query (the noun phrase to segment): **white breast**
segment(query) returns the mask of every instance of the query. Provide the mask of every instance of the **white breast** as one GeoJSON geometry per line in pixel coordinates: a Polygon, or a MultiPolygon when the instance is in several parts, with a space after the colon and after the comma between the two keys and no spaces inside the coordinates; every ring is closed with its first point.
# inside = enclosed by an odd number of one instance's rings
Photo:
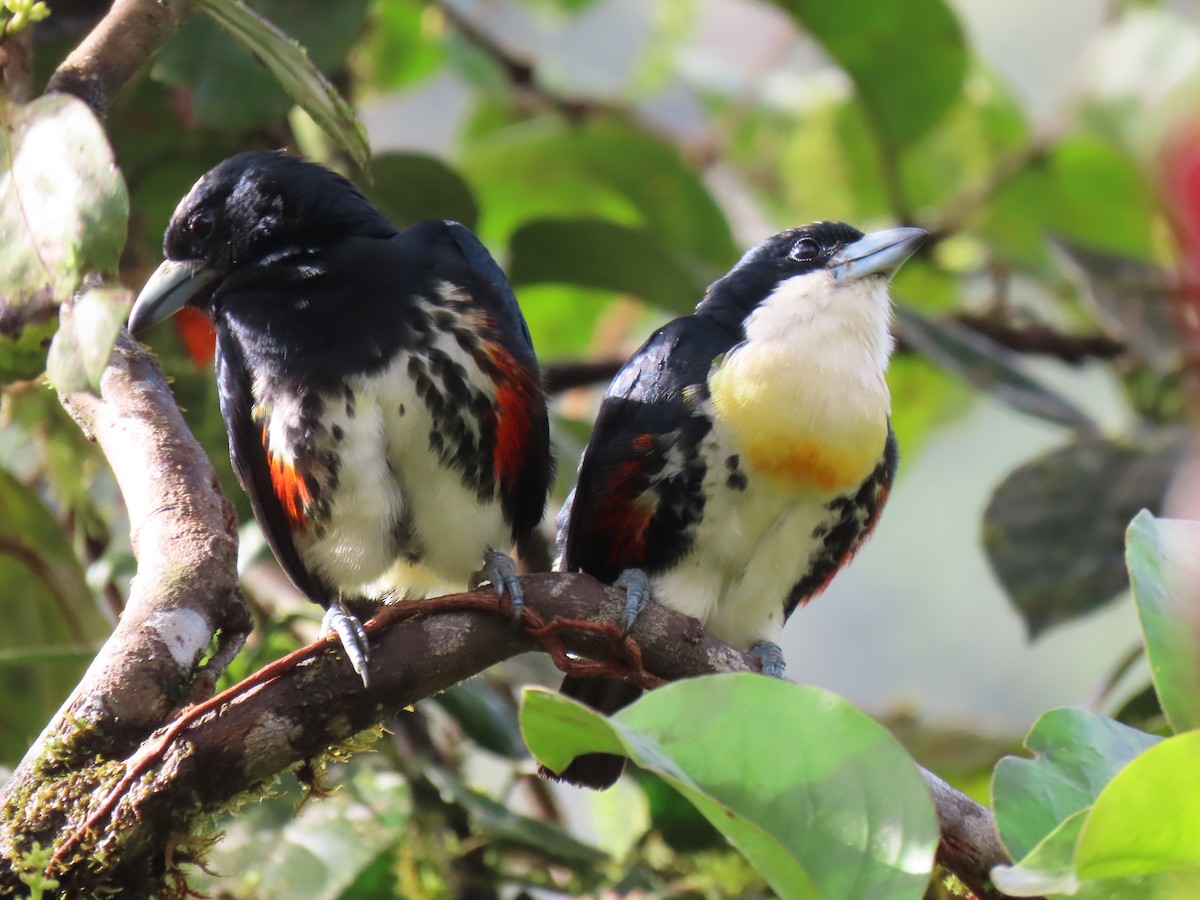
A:
{"type": "Polygon", "coordinates": [[[763,479],[749,476],[744,491],[731,488],[723,461],[737,451],[726,430],[720,429],[707,443],[705,455],[710,461],[704,490],[708,500],[691,552],[682,562],[654,580],[652,589],[655,599],[679,611],[698,618],[709,632],[734,646],[745,648],[758,641],[779,642],[782,633],[784,601],[793,587],[804,577],[819,543],[812,533],[831,516],[826,507],[832,495],[812,493],[805,496],[789,495],[763,479]]]}
{"type": "MultiPolygon", "coordinates": [[[[323,527],[294,535],[303,562],[344,592],[370,597],[401,596],[417,597],[465,589],[488,549],[509,550],[511,535],[496,495],[481,500],[475,488],[464,485],[459,473],[443,466],[428,443],[433,420],[408,371],[410,357],[403,353],[382,373],[349,379],[346,395],[326,397],[320,420],[325,427],[317,449],[340,456],[336,487],[323,527]]],[[[472,384],[492,396],[492,387],[451,335],[434,335],[433,346],[464,367],[472,384]]],[[[282,441],[299,412],[285,404],[274,408],[267,428],[282,441]]]]}
{"type": "Polygon", "coordinates": [[[835,284],[823,270],[787,280],[750,315],[745,324],[746,340],[720,363],[708,381],[712,397],[703,410],[715,423],[703,451],[708,464],[705,487],[706,507],[689,557],[652,583],[657,600],[699,619],[711,633],[735,646],[747,647],[758,641],[780,642],[786,597],[808,572],[821,543],[813,532],[834,517],[827,505],[838,496],[856,490],[876,467],[886,439],[890,400],[884,375],[892,344],[889,332],[890,302],[882,278],[835,284]],[[744,491],[730,487],[725,461],[736,454],[747,479],[744,491]]]}

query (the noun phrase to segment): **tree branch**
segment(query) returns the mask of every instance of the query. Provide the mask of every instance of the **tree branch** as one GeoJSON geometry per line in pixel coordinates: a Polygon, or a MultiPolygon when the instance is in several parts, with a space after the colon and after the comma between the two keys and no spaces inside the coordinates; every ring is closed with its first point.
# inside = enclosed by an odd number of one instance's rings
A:
{"type": "MultiPolygon", "coordinates": [[[[757,670],[756,660],[707,635],[695,620],[652,603],[630,633],[637,645],[621,644],[612,623],[624,608],[623,592],[582,575],[538,574],[522,578],[527,607],[524,631],[513,628],[489,590],[390,606],[367,625],[372,637],[371,682],[367,690],[331,643],[319,642],[272,666],[267,676],[234,688],[190,714],[163,738],[152,738],[117,765],[109,765],[61,824],[57,842],[73,834],[61,870],[52,871],[71,895],[117,885],[138,895],[152,891],[167,872],[169,850],[184,861],[171,837],[189,833],[196,822],[273,777],[411,705],[515,654],[547,647],[561,660],[563,650],[603,663],[580,662],[649,686],[661,678],[670,680],[712,672],[757,670]],[[630,646],[640,647],[640,659],[629,659],[630,646]]],[[[990,813],[927,772],[944,833],[939,859],[967,884],[984,888],[989,867],[1006,860],[992,829],[990,813]]]]}
{"type": "MultiPolygon", "coordinates": [[[[988,338],[1000,346],[1020,354],[1046,356],[1070,365],[1078,365],[1091,359],[1111,360],[1125,353],[1127,348],[1124,342],[1099,333],[1077,334],[1060,331],[1039,323],[1018,324],[999,317],[960,313],[951,317],[960,324],[988,338]]],[[[599,360],[579,360],[550,363],[542,366],[547,393],[556,394],[578,388],[606,383],[614,377],[624,363],[623,359],[614,358],[599,360]]],[[[914,352],[900,341],[897,346],[897,353],[914,352]]]]}
{"type": "Polygon", "coordinates": [[[70,93],[86,102],[99,117],[103,118],[116,95],[195,9],[195,0],[115,0],[109,12],[57,69],[47,85],[46,92],[70,93]]]}
{"type": "Polygon", "coordinates": [[[128,511],[138,571],[120,622],[64,705],[36,741],[0,793],[0,859],[10,864],[36,840],[48,847],[70,812],[47,802],[58,791],[70,793],[95,760],[124,759],[177,710],[190,693],[208,696],[216,677],[241,646],[252,624],[240,593],[236,576],[237,521],[232,507],[221,493],[214,468],[182,419],[163,374],[148,351],[123,332],[101,381],[100,397],[82,391],[61,399],[87,436],[98,442],[114,471],[128,511]],[[200,667],[201,658],[212,652],[207,667],[200,667]]]}

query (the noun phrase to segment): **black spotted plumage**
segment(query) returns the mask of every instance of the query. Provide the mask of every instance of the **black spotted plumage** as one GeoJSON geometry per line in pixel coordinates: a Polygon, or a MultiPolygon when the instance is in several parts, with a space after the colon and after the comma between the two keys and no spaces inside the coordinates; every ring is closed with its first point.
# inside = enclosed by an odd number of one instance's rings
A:
{"type": "Polygon", "coordinates": [[[217,375],[233,465],[274,554],[298,588],[328,609],[376,584],[380,593],[406,593],[406,584],[386,585],[388,559],[422,583],[412,588],[418,593],[436,579],[459,588],[513,543],[522,544],[541,517],[552,473],[546,406],[529,331],[502,271],[476,237],[458,222],[432,220],[401,229],[388,222],[348,180],[320,166],[280,154],[249,153],[230,158],[204,176],[177,208],[164,240],[166,261],[147,286],[131,314],[131,330],[150,324],[187,302],[209,313],[217,331],[217,375]],[[461,500],[461,535],[436,500],[439,492],[461,500]],[[378,509],[382,521],[370,522],[370,510],[378,509]]]}

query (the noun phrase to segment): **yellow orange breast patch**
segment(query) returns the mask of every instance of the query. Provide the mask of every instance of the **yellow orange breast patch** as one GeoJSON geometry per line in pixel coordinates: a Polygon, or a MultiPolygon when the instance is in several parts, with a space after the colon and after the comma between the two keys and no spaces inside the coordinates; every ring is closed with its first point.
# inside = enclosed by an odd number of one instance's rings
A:
{"type": "Polygon", "coordinates": [[[889,400],[884,386],[881,392],[854,387],[852,381],[798,365],[795,360],[767,354],[750,358],[735,356],[710,374],[709,389],[718,419],[730,433],[746,468],[789,491],[841,492],[857,486],[871,474],[878,462],[886,441],[889,400]]]}

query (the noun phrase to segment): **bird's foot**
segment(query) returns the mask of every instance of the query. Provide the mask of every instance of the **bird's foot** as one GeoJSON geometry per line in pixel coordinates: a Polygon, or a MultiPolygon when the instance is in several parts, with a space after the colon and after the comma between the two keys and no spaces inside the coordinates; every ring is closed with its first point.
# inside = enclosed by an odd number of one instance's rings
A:
{"type": "Polygon", "coordinates": [[[484,564],[474,587],[478,587],[486,582],[492,584],[499,598],[507,594],[510,600],[512,619],[514,624],[520,624],[524,600],[522,591],[516,575],[515,564],[507,554],[499,551],[489,550],[484,554],[484,564]]]}
{"type": "Polygon", "coordinates": [[[354,670],[360,677],[364,686],[368,685],[367,665],[369,656],[367,635],[361,623],[339,600],[333,600],[322,618],[321,632],[322,636],[332,633],[336,633],[354,670]]]}
{"type": "Polygon", "coordinates": [[[648,576],[644,570],[637,568],[630,568],[623,570],[613,584],[617,587],[623,587],[626,591],[626,601],[621,623],[623,635],[628,634],[632,628],[637,618],[646,606],[650,598],[650,586],[648,576]]]}
{"type": "Polygon", "coordinates": [[[782,650],[777,644],[769,641],[759,641],[751,646],[748,653],[760,660],[762,674],[772,678],[783,679],[785,671],[785,662],[782,650]]]}

